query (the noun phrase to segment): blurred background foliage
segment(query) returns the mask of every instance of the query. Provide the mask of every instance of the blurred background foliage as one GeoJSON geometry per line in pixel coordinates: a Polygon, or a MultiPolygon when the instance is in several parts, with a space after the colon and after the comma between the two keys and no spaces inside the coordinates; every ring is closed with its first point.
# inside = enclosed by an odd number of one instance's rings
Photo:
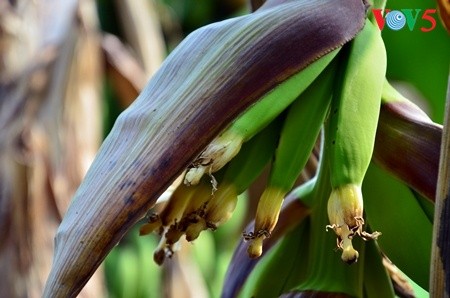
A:
{"type": "Polygon", "coordinates": [[[428,109],[426,110],[434,121],[442,124],[443,120],[445,100],[447,89],[448,76],[450,60],[450,42],[449,35],[445,30],[436,12],[433,16],[436,20],[436,28],[429,32],[422,32],[420,28],[429,26],[428,22],[419,18],[426,9],[436,9],[437,6],[435,0],[388,0],[386,7],[393,10],[409,8],[416,9],[422,9],[416,23],[414,30],[410,31],[405,27],[403,30],[395,31],[385,28],[382,33],[383,38],[385,42],[387,52],[388,64],[387,75],[388,79],[402,82],[407,84],[402,90],[406,93],[413,95],[412,98],[420,99],[428,109]]]}
{"type": "MultiPolygon", "coordinates": [[[[138,230],[132,230],[128,235],[106,260],[106,275],[109,289],[114,288],[114,283],[122,283],[120,291],[113,290],[114,297],[158,297],[164,293],[167,297],[200,297],[204,294],[208,297],[219,297],[223,278],[233,250],[249,216],[244,214],[250,209],[244,199],[239,204],[231,220],[217,231],[204,233],[192,245],[188,243],[183,248],[184,253],[177,253],[171,261],[158,268],[151,259],[152,252],[158,241],[155,236],[138,237],[138,230]],[[131,267],[148,272],[144,274],[135,272],[135,276],[148,276],[146,287],[132,286],[131,277],[124,277],[125,272],[131,271],[131,267]],[[192,270],[188,276],[174,272],[183,268],[191,268],[198,265],[198,270],[192,270]],[[197,291],[189,294],[189,289],[178,291],[174,288],[181,288],[187,284],[197,291]],[[142,288],[144,292],[130,295],[129,288],[136,289],[142,288]],[[131,260],[142,256],[139,251],[144,248],[147,253],[146,257],[139,260],[131,260]],[[126,284],[125,279],[131,283],[128,290],[123,288],[126,284]],[[131,258],[126,262],[121,258],[131,258]]],[[[414,31],[403,30],[395,32],[385,27],[383,34],[388,54],[388,78],[394,81],[401,90],[421,105],[436,122],[442,123],[450,59],[450,41],[447,33],[439,22],[433,31],[426,33],[420,31],[419,27],[429,25],[418,20],[414,31]]],[[[170,52],[187,34],[204,25],[249,12],[249,7],[244,0],[158,0],[154,2],[163,35],[166,53],[170,52]]],[[[103,30],[121,38],[125,35],[117,21],[117,10],[112,1],[98,0],[99,16],[103,30]]],[[[427,0],[390,0],[386,7],[391,9],[414,8],[427,9],[436,7],[435,1],[427,0]]],[[[121,109],[116,103],[115,95],[111,84],[105,83],[105,99],[109,106],[106,127],[110,127],[121,109]]],[[[136,278],[135,283],[143,278],[136,278]]]]}

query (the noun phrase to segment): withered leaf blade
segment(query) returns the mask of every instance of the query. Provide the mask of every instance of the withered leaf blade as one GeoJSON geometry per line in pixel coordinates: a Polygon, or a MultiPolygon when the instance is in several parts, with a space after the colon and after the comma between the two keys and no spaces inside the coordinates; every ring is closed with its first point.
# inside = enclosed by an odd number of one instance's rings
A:
{"type": "Polygon", "coordinates": [[[240,113],[270,90],[317,59],[353,38],[362,27],[365,17],[365,4],[360,0],[334,1],[276,1],[276,6],[269,1],[253,14],[209,25],[192,33],[166,60],[137,99],[118,119],[114,127],[100,149],[91,167],[76,194],[56,234],[56,246],[52,269],[45,288],[44,297],[75,297],[111,249],[136,222],[141,218],[164,190],[217,134],[240,113]]]}

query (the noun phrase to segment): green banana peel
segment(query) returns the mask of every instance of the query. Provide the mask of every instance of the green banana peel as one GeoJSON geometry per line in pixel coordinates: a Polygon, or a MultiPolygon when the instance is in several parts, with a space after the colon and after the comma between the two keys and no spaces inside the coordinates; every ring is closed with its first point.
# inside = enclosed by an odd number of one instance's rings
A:
{"type": "Polygon", "coordinates": [[[223,181],[227,181],[235,185],[238,193],[239,194],[243,193],[261,173],[266,165],[270,162],[276,149],[279,137],[283,117],[278,117],[282,119],[276,119],[260,132],[247,142],[243,144],[242,148],[235,158],[228,164],[225,170],[223,181]]]}
{"type": "Polygon", "coordinates": [[[75,297],[83,287],[108,253],[155,202],[157,198],[169,185],[219,132],[238,115],[272,89],[319,58],[351,40],[362,27],[365,17],[365,4],[360,0],[350,0],[343,2],[329,1],[269,1],[259,10],[254,13],[207,26],[194,32],[173,51],[133,104],[119,116],[111,132],[101,147],[85,178],[79,188],[57,232],[53,265],[44,290],[43,297],[75,297]]]}
{"type": "MultiPolygon", "coordinates": [[[[245,287],[243,297],[246,293],[253,295],[258,292],[264,298],[267,291],[277,291],[276,296],[282,293],[289,292],[286,297],[295,297],[301,293],[308,295],[314,293],[325,293],[339,297],[362,297],[363,285],[364,243],[358,241],[355,245],[360,252],[360,258],[358,263],[349,266],[341,262],[332,249],[335,242],[332,236],[324,232],[324,226],[328,221],[325,207],[331,188],[329,178],[329,170],[326,155],[322,154],[326,158],[321,163],[318,180],[313,179],[302,187],[302,192],[298,189],[292,192],[292,197],[299,197],[306,202],[310,203],[312,209],[307,222],[307,233],[300,238],[284,240],[280,246],[288,246],[284,249],[279,248],[274,253],[272,249],[262,257],[262,264],[254,267],[255,263],[243,260],[240,254],[244,254],[242,247],[236,251],[228,273],[223,292],[228,294],[222,297],[234,297],[241,287],[244,278],[253,279],[245,287]],[[277,270],[270,270],[272,277],[270,281],[268,272],[264,272],[264,267],[271,268],[277,268],[277,270]],[[310,195],[302,196],[306,188],[305,186],[313,186],[309,191],[310,195]],[[287,262],[276,262],[280,259],[285,258],[296,261],[287,262]],[[264,292],[260,291],[259,287],[274,287],[264,292]],[[248,267],[244,265],[244,269],[240,268],[241,262],[252,265],[248,267]],[[300,249],[302,254],[291,254],[300,249]],[[291,267],[292,263],[296,264],[295,268],[291,267]],[[255,272],[249,273],[254,268],[255,272]],[[315,184],[310,184],[312,180],[315,184]]],[[[279,221],[286,220],[282,214],[279,221]]],[[[278,232],[273,235],[279,237],[278,232]]],[[[273,241],[272,237],[267,241],[273,241]]],[[[291,235],[286,237],[296,237],[291,235]]]]}

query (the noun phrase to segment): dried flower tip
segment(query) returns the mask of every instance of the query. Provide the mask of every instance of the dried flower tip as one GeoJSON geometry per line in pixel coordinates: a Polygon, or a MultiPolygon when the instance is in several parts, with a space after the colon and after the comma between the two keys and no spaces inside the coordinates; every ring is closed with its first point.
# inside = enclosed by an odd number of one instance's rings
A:
{"type": "Polygon", "coordinates": [[[161,265],[163,264],[166,258],[170,258],[173,254],[172,246],[168,244],[166,240],[165,235],[163,235],[154,253],[153,258],[156,264],[161,265]]]}
{"type": "Polygon", "coordinates": [[[169,228],[165,235],[166,241],[168,245],[172,245],[178,242],[181,237],[184,233],[184,232],[180,227],[178,224],[174,224],[169,228]]]}
{"type": "Polygon", "coordinates": [[[157,250],[155,251],[153,256],[154,262],[160,266],[163,264],[166,256],[164,249],[160,250],[157,250]]]}
{"type": "Polygon", "coordinates": [[[372,233],[369,233],[365,231],[363,231],[359,234],[362,239],[366,241],[371,240],[375,240],[383,233],[376,231],[372,233]]]}

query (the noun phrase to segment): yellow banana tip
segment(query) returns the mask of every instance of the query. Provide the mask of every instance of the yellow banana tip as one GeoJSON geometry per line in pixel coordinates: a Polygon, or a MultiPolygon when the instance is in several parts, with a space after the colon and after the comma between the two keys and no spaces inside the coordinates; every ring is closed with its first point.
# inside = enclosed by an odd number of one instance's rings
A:
{"type": "Polygon", "coordinates": [[[264,236],[262,236],[252,239],[248,247],[248,250],[247,250],[249,257],[253,259],[261,256],[263,251],[263,244],[264,236]]]}
{"type": "Polygon", "coordinates": [[[342,252],[341,259],[349,265],[354,263],[357,262],[359,255],[358,251],[353,248],[352,243],[352,234],[346,234],[346,232],[344,237],[338,245],[338,247],[342,249],[342,252]]]}
{"type": "Polygon", "coordinates": [[[190,242],[193,241],[198,238],[201,232],[207,228],[205,220],[202,217],[199,221],[188,226],[188,227],[186,230],[186,240],[190,242]]]}
{"type": "Polygon", "coordinates": [[[149,218],[147,223],[146,223],[140,227],[139,231],[139,235],[142,236],[147,235],[157,230],[161,227],[161,222],[160,218],[158,214],[152,214],[149,218]]]}

